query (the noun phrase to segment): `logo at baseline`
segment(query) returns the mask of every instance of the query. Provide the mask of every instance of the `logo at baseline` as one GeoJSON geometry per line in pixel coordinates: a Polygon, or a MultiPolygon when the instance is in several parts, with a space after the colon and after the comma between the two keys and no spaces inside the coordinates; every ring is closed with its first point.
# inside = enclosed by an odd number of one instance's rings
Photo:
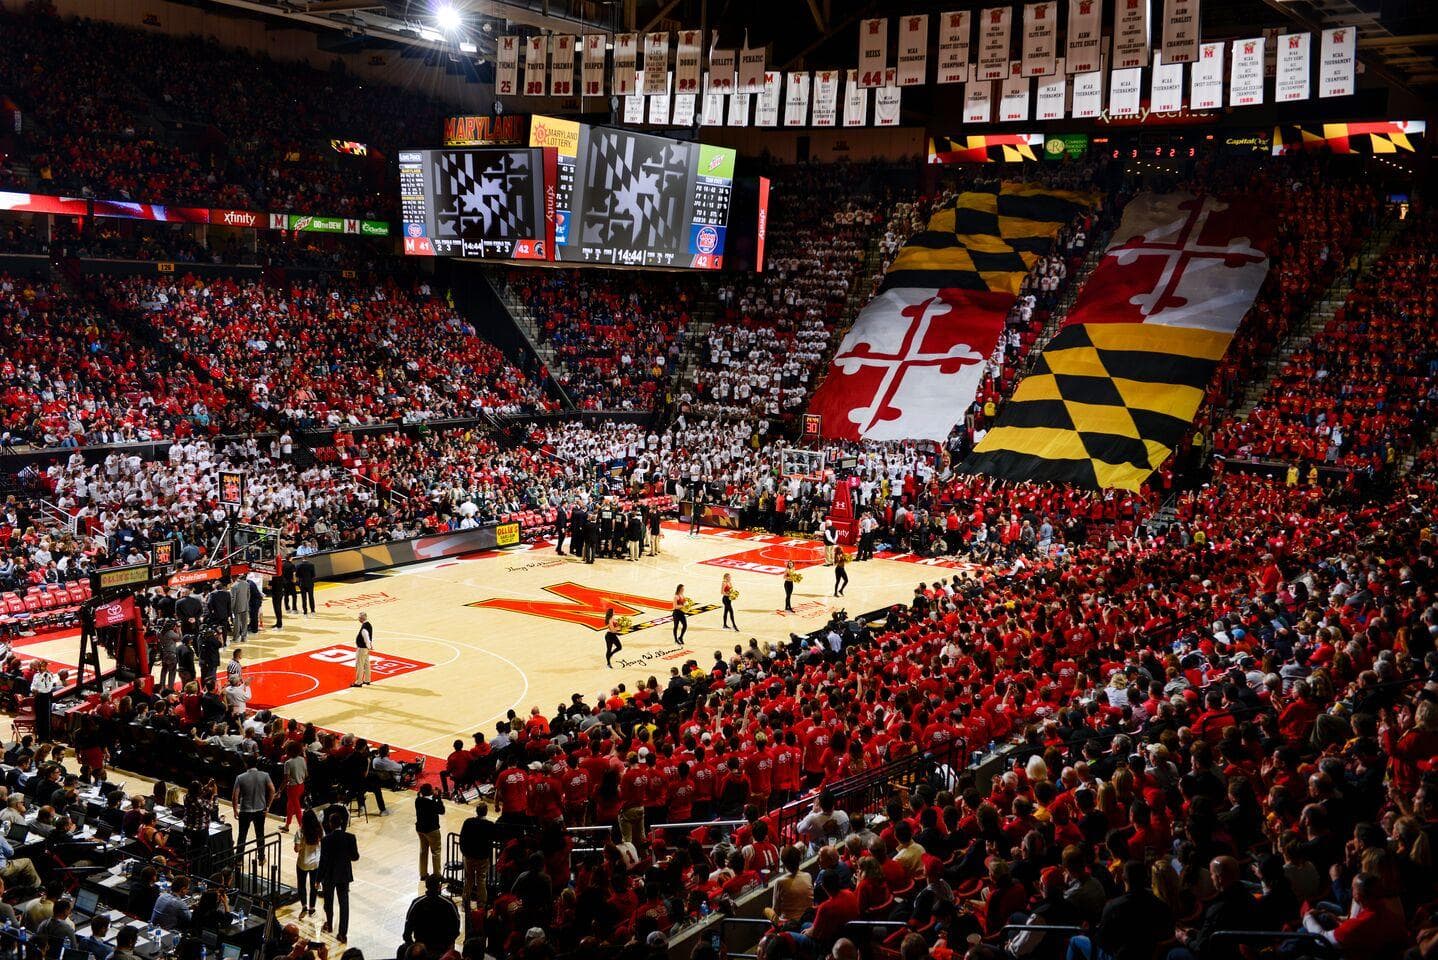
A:
{"type": "MultiPolygon", "coordinates": [[[[544,587],[545,592],[558,596],[561,600],[528,600],[513,598],[495,598],[469,603],[469,607],[500,610],[580,625],[595,631],[603,631],[605,611],[612,607],[615,615],[633,618],[647,610],[664,610],[666,614],[644,621],[635,621],[629,632],[669,623],[672,619],[672,600],[631,594],[609,589],[588,587],[574,582],[566,582],[544,587]]],[[[717,603],[691,607],[691,615],[718,609],[717,603]]]]}

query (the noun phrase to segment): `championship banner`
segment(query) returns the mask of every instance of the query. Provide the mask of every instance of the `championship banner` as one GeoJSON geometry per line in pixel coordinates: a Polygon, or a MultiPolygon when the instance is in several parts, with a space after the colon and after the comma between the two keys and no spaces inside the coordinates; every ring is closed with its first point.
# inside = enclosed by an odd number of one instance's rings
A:
{"type": "Polygon", "coordinates": [[[1008,6],[983,9],[980,14],[980,40],[976,80],[1003,80],[1008,78],[1010,71],[1009,65],[1011,45],[1012,11],[1008,6]]]}
{"type": "Polygon", "coordinates": [[[1191,67],[1189,105],[1191,110],[1196,111],[1220,109],[1223,105],[1224,44],[1220,42],[1201,44],[1199,60],[1191,67]]]}
{"type": "Polygon", "coordinates": [[[735,93],[735,79],[737,64],[737,51],[732,48],[711,47],[709,75],[712,93],[726,95],[735,93]]]}
{"type": "Polygon", "coordinates": [[[1352,95],[1356,89],[1356,29],[1351,27],[1339,27],[1323,30],[1321,37],[1319,77],[1319,97],[1323,98],[1352,95]]]}
{"type": "Polygon", "coordinates": [[[999,122],[1026,122],[1029,118],[1029,98],[1031,82],[1027,76],[1007,77],[1002,83],[999,110],[999,122]]]}
{"type": "Polygon", "coordinates": [[[928,164],[1034,162],[1040,158],[1036,148],[1044,143],[1042,134],[987,134],[953,138],[937,137],[929,141],[928,164]]]}
{"type": "Polygon", "coordinates": [[[1337,154],[1387,155],[1398,153],[1416,153],[1426,133],[1426,121],[1379,121],[1306,125],[1286,124],[1275,127],[1272,140],[1272,151],[1275,156],[1289,153],[1309,151],[1331,152],[1337,154]]]}
{"type": "Polygon", "coordinates": [[[1306,32],[1278,36],[1277,41],[1278,52],[1275,101],[1280,103],[1306,100],[1310,98],[1311,34],[1306,32]]]}
{"type": "Polygon", "coordinates": [[[726,97],[721,93],[715,92],[712,87],[709,74],[705,73],[704,90],[700,120],[700,126],[725,126],[725,103],[726,97]]]}
{"type": "Polygon", "coordinates": [[[513,35],[505,35],[498,38],[496,65],[496,96],[516,95],[518,91],[519,38],[513,35]]]}
{"type": "Polygon", "coordinates": [[[1116,0],[1116,21],[1113,42],[1113,69],[1123,69],[1147,66],[1149,50],[1149,0],[1116,0]]]}
{"type": "Polygon", "coordinates": [[[808,72],[797,71],[788,73],[786,79],[786,94],[784,110],[784,127],[806,126],[809,98],[810,76],[808,72]]]}
{"type": "Polygon", "coordinates": [[[547,67],[547,38],[541,35],[525,39],[525,54],[523,94],[527,96],[544,96],[546,89],[547,67]]]}
{"type": "Polygon", "coordinates": [[[867,89],[882,86],[887,65],[888,51],[887,35],[888,21],[883,18],[861,20],[860,26],[858,66],[859,85],[867,89]]]}
{"type": "Polygon", "coordinates": [[[1264,84],[1264,37],[1236,40],[1232,42],[1232,59],[1230,71],[1229,107],[1259,105],[1263,104],[1264,84]]]}
{"type": "Polygon", "coordinates": [[[637,88],[637,35],[632,33],[614,34],[613,41],[613,68],[612,93],[618,96],[626,96],[634,94],[637,88]]]}
{"type": "Polygon", "coordinates": [[[1066,46],[1066,69],[1069,74],[1097,72],[1102,67],[1101,51],[1103,3],[1099,0],[1069,0],[1066,46]]]}
{"type": "Polygon", "coordinates": [[[899,40],[897,64],[897,82],[900,87],[923,85],[926,79],[927,73],[929,18],[927,14],[899,17],[899,40]]]}
{"type": "Polygon", "coordinates": [[[672,125],[676,127],[689,127],[694,125],[697,95],[692,94],[677,94],[672,97],[673,105],[673,112],[672,125]]]}
{"type": "Polygon", "coordinates": [[[944,84],[964,83],[969,81],[970,62],[971,12],[966,10],[943,13],[940,18],[938,53],[937,83],[944,84]]]}
{"type": "Polygon", "coordinates": [[[665,93],[668,81],[669,63],[669,35],[667,31],[644,34],[644,60],[645,82],[643,93],[650,96],[665,93]]]}
{"type": "Polygon", "coordinates": [[[622,117],[625,124],[637,125],[644,123],[645,115],[646,97],[640,92],[644,82],[644,71],[639,69],[636,73],[634,91],[623,97],[622,117]]]}
{"type": "Polygon", "coordinates": [[[602,96],[604,92],[604,79],[607,36],[602,34],[590,34],[583,37],[584,46],[582,65],[582,93],[583,97],[602,96]]]}
{"type": "Polygon", "coordinates": [[[1183,95],[1183,65],[1179,63],[1168,63],[1166,55],[1156,52],[1151,71],[1150,111],[1154,113],[1164,113],[1177,112],[1182,109],[1183,95]]]}
{"type": "Polygon", "coordinates": [[[674,91],[676,95],[697,94],[700,88],[701,62],[701,32],[696,30],[679,31],[676,53],[674,76],[674,91]]]}
{"type": "Polygon", "coordinates": [[[570,35],[557,35],[553,37],[549,92],[551,97],[568,97],[574,94],[574,80],[576,45],[577,37],[570,35]]]}
{"type": "Polygon", "coordinates": [[[895,68],[889,68],[885,73],[885,85],[875,91],[874,123],[876,127],[899,126],[901,107],[901,88],[897,85],[895,68]]]}
{"type": "Polygon", "coordinates": [[[1110,75],[1109,116],[1114,117],[1138,116],[1140,106],[1142,69],[1138,68],[1114,69],[1110,75]]]}
{"type": "Polygon", "coordinates": [[[1055,71],[1051,76],[1038,78],[1036,85],[1035,106],[1035,119],[1041,121],[1062,119],[1065,117],[1067,90],[1067,77],[1064,58],[1058,58],[1055,71]]]}
{"type": "Polygon", "coordinates": [[[749,115],[751,95],[747,93],[735,92],[729,98],[730,102],[728,108],[728,127],[747,127],[749,123],[749,115]]]}
{"type": "Polygon", "coordinates": [[[1191,63],[1196,61],[1201,40],[1201,0],[1166,0],[1166,6],[1162,37],[1161,54],[1164,61],[1171,64],[1191,63]]]}
{"type": "Polygon", "coordinates": [[[1045,2],[1027,4],[1024,9],[1024,23],[1022,73],[1025,77],[1047,76],[1055,72],[1055,61],[1057,54],[1057,0],[1045,0],[1045,2]]]}
{"type": "Polygon", "coordinates": [[[869,91],[858,84],[858,71],[855,69],[845,70],[845,90],[844,127],[862,127],[868,124],[868,111],[869,91]]]}
{"type": "Polygon", "coordinates": [[[814,76],[812,124],[816,127],[835,127],[837,118],[838,71],[834,70],[817,71],[814,76]]]}
{"type": "Polygon", "coordinates": [[[756,94],[763,88],[766,69],[766,47],[750,48],[746,46],[741,49],[738,72],[738,91],[748,94],[756,94]]]}
{"type": "Polygon", "coordinates": [[[1020,383],[995,424],[960,469],[1012,480],[1070,483],[1085,487],[1137,490],[1189,431],[1212,375],[1267,275],[1275,225],[1271,213],[1258,197],[1242,197],[1226,202],[1213,197],[1144,193],[1131,201],[1104,256],[1079,295],[1062,329],[1045,348],[1033,372],[1020,383]]]}
{"type": "Polygon", "coordinates": [[[776,127],[779,123],[782,75],[777,71],[767,71],[765,78],[765,84],[758,96],[755,108],[754,125],[758,127],[776,127]]]}
{"type": "Polygon", "coordinates": [[[665,88],[663,92],[648,97],[648,105],[647,110],[649,125],[669,125],[670,104],[671,100],[669,87],[672,82],[672,75],[666,73],[665,80],[665,88]]]}
{"type": "Polygon", "coordinates": [[[974,399],[1024,276],[1063,224],[1088,205],[1088,197],[1009,182],[997,192],[967,192],[931,217],[928,227],[904,245],[885,279],[884,291],[866,306],[840,345],[825,380],[814,395],[808,413],[819,416],[823,435],[828,439],[861,440],[927,439],[942,443],[974,399]]]}
{"type": "Polygon", "coordinates": [[[1072,103],[1072,117],[1077,118],[1092,118],[1100,116],[1102,112],[1103,80],[1103,71],[1094,71],[1085,73],[1075,74],[1073,78],[1074,87],[1072,103]]]}
{"type": "Polygon", "coordinates": [[[963,122],[981,124],[990,122],[992,109],[991,105],[993,85],[992,81],[970,81],[965,88],[963,122]]]}

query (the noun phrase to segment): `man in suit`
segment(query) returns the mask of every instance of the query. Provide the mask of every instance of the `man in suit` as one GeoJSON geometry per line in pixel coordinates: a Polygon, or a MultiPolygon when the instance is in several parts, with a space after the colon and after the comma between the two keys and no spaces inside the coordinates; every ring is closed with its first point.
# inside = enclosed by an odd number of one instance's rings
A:
{"type": "Polygon", "coordinates": [[[246,577],[241,576],[235,579],[230,588],[232,619],[233,627],[231,637],[233,643],[237,645],[242,644],[246,641],[248,635],[250,596],[252,586],[246,577]]]}
{"type": "Polygon", "coordinates": [[[569,532],[570,510],[567,504],[562,504],[557,512],[555,521],[556,537],[556,554],[564,555],[563,548],[567,533],[569,532]]]}
{"type": "Polygon", "coordinates": [[[296,587],[294,565],[278,557],[276,563],[279,570],[279,574],[282,590],[284,612],[295,613],[297,592],[296,587]]]}
{"type": "Polygon", "coordinates": [[[283,629],[283,609],[284,588],[281,578],[277,576],[272,576],[269,582],[269,588],[272,612],[274,621],[272,629],[283,629]]]}
{"type": "Polygon", "coordinates": [[[295,575],[298,586],[301,604],[301,612],[307,615],[313,614],[315,610],[315,593],[316,569],[314,564],[307,558],[301,558],[294,566],[295,575]]]}
{"type": "Polygon", "coordinates": [[[363,685],[368,685],[371,681],[369,658],[373,645],[373,629],[368,620],[366,611],[358,614],[359,627],[355,641],[356,652],[355,669],[355,677],[352,687],[359,687],[363,685]]]}
{"type": "Polygon", "coordinates": [[[335,934],[340,943],[346,943],[349,917],[349,888],[353,880],[353,863],[360,858],[355,838],[347,832],[347,817],[332,816],[327,818],[328,832],[321,841],[319,865],[316,872],[316,878],[323,888],[325,920],[321,931],[335,934]],[[337,931],[333,927],[333,910],[336,897],[339,902],[339,923],[337,931]]]}
{"type": "Polygon", "coordinates": [[[231,625],[232,615],[231,596],[227,588],[227,584],[223,584],[210,592],[206,601],[206,615],[208,623],[223,630],[231,625]]]}

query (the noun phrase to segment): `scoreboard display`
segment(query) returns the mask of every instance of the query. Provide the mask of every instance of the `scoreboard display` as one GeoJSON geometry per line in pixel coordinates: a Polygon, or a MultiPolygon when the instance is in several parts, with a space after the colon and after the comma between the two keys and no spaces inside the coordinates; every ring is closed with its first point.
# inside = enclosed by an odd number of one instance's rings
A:
{"type": "Polygon", "coordinates": [[[545,215],[546,156],[553,167],[553,151],[522,148],[482,149],[405,150],[398,154],[404,246],[406,254],[483,259],[545,260],[551,259],[550,218],[545,215]]]}
{"type": "Polygon", "coordinates": [[[715,269],[721,268],[734,175],[735,151],[610,128],[582,127],[576,157],[558,157],[560,168],[570,159],[575,167],[568,177],[561,169],[557,194],[556,259],[568,262],[631,266],[715,269]]]}

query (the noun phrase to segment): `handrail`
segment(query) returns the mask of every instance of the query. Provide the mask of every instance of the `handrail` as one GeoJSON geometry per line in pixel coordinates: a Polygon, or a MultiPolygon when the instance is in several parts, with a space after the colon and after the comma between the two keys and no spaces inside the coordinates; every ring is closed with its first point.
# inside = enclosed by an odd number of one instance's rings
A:
{"type": "Polygon", "coordinates": [[[696,821],[654,824],[651,830],[691,829],[702,827],[726,827],[741,826],[748,822],[743,819],[732,819],[728,820],[696,821]]]}

